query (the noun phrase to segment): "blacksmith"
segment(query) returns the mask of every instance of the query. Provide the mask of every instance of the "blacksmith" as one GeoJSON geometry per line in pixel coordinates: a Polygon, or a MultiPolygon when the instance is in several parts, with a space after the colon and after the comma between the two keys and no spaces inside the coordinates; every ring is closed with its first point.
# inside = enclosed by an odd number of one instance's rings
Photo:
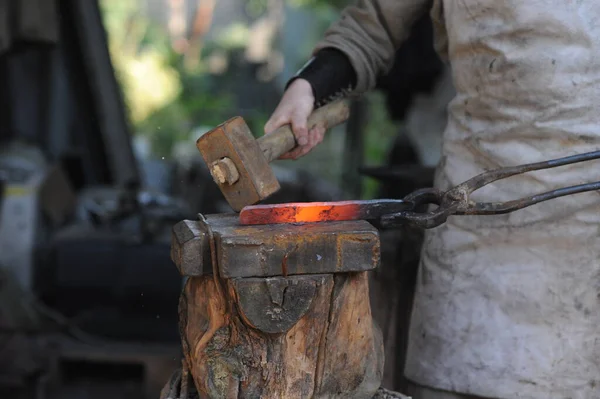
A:
{"type": "MultiPolygon", "coordinates": [[[[329,28],[307,65],[292,79],[280,103],[264,129],[267,133],[286,123],[291,123],[300,146],[284,157],[297,158],[305,155],[323,139],[323,129],[306,130],[306,120],[313,109],[340,96],[360,95],[374,88],[377,77],[389,71],[396,50],[404,41],[413,22],[429,11],[434,23],[437,51],[451,66],[457,94],[449,106],[441,159],[435,185],[445,190],[487,169],[545,160],[600,149],[600,2],[596,0],[435,0],[363,0],[343,11],[341,19],[329,28]]],[[[410,394],[416,399],[458,399],[463,398],[600,399],[600,195],[588,193],[547,202],[511,214],[488,217],[458,216],[426,234],[416,291],[405,376],[413,383],[410,394]]],[[[597,168],[576,165],[515,177],[481,191],[481,199],[504,201],[564,186],[598,180],[597,168]]]]}

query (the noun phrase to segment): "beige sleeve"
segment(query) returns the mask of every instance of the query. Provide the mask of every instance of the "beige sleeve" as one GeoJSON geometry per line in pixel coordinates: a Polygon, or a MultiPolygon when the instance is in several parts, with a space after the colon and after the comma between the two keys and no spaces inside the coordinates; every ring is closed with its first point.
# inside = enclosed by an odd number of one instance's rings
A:
{"type": "Polygon", "coordinates": [[[355,5],[349,6],[343,10],[340,19],[328,28],[323,39],[315,46],[314,53],[321,49],[333,47],[345,53],[348,57],[357,74],[357,86],[353,92],[360,94],[374,88],[378,76],[387,72],[392,68],[396,51],[407,37],[413,24],[431,7],[431,1],[425,0],[359,0],[355,5]]]}

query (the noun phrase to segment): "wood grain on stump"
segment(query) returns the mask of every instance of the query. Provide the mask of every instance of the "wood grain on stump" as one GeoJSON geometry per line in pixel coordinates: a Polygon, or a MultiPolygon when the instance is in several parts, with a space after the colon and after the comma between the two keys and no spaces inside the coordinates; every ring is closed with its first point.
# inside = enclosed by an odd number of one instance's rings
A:
{"type": "Polygon", "coordinates": [[[189,277],[182,294],[180,305],[180,325],[184,354],[201,398],[342,398],[371,399],[379,389],[382,378],[384,360],[381,332],[373,323],[369,301],[367,272],[354,273],[307,275],[216,280],[211,276],[189,277]]]}

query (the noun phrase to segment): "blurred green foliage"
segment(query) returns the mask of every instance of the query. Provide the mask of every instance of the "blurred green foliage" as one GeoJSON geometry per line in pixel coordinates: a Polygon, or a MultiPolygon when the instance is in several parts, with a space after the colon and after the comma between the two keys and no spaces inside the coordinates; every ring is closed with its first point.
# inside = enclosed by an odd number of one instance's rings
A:
{"type": "Polygon", "coordinates": [[[200,125],[207,126],[217,125],[228,117],[233,103],[229,93],[220,92],[211,75],[206,72],[203,63],[193,70],[186,66],[183,57],[173,50],[167,33],[157,23],[152,23],[141,12],[139,2],[132,0],[117,1],[103,0],[101,4],[105,24],[108,34],[109,45],[112,61],[122,88],[130,119],[136,134],[147,136],[151,145],[152,153],[168,159],[176,142],[187,139],[192,129],[200,125]]]}
{"type": "Polygon", "coordinates": [[[287,3],[291,6],[309,8],[318,11],[318,10],[327,9],[332,7],[339,10],[352,2],[349,0],[287,0],[287,3]]]}
{"type": "MultiPolygon", "coordinates": [[[[229,118],[235,111],[235,100],[226,76],[219,76],[209,73],[208,66],[212,55],[217,54],[228,63],[232,57],[244,51],[249,39],[249,25],[243,21],[233,21],[215,38],[202,44],[201,58],[194,68],[190,68],[182,55],[174,51],[168,33],[159,23],[150,21],[143,7],[144,2],[137,0],[100,0],[103,16],[108,35],[111,57],[122,88],[129,115],[135,134],[146,136],[150,142],[152,153],[168,159],[171,155],[173,146],[179,141],[186,140],[193,129],[199,126],[214,126],[229,118]]],[[[332,15],[333,7],[341,5],[342,1],[333,2],[309,0],[285,0],[289,6],[309,9],[318,15],[332,15]]],[[[268,0],[245,0],[245,10],[249,19],[259,18],[268,11],[268,0]]],[[[253,131],[261,131],[271,111],[257,109],[245,118],[253,131]]],[[[230,76],[236,71],[229,71],[230,76]]]]}
{"type": "MultiPolygon", "coordinates": [[[[231,59],[241,59],[249,40],[250,25],[243,21],[233,21],[211,40],[203,43],[199,61],[190,66],[182,55],[174,51],[170,37],[160,24],[149,20],[140,0],[100,0],[108,36],[111,56],[122,89],[134,133],[148,138],[153,155],[170,159],[176,142],[189,141],[191,132],[200,127],[214,127],[239,112],[235,108],[236,84],[240,79],[235,70],[231,71],[231,59]],[[215,62],[224,62],[227,66],[222,74],[211,73],[211,65],[215,62]]],[[[369,118],[365,130],[365,163],[370,164],[380,164],[389,150],[390,144],[398,129],[398,125],[389,121],[381,94],[371,92],[367,97],[369,101],[369,118]]],[[[327,26],[339,16],[339,10],[353,0],[284,0],[287,6],[300,9],[314,17],[312,29],[303,33],[302,44],[293,51],[303,64],[312,47],[327,26]]],[[[253,132],[260,132],[273,109],[244,110],[244,117],[253,132]]],[[[268,12],[269,0],[245,0],[245,11],[249,19],[256,19],[268,12]]],[[[376,194],[377,183],[365,178],[363,197],[370,198],[376,194]]],[[[322,151],[327,159],[339,158],[341,154],[327,154],[325,142],[322,151]]],[[[334,178],[340,174],[329,170],[324,175],[334,178]]],[[[300,164],[287,164],[292,168],[300,164]]]]}
{"type": "MultiPolygon", "coordinates": [[[[364,132],[365,137],[364,160],[365,164],[370,165],[379,165],[384,163],[396,136],[400,128],[400,124],[391,120],[388,114],[383,95],[379,92],[367,93],[369,108],[369,115],[364,132]]],[[[375,179],[365,177],[364,180],[362,197],[366,199],[371,199],[376,196],[379,184],[375,179]]]]}

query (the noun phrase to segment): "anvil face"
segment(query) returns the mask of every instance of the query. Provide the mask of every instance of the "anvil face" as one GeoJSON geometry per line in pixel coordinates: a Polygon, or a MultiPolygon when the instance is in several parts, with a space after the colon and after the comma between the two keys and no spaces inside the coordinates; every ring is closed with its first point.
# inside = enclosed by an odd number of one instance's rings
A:
{"type": "Polygon", "coordinates": [[[211,229],[215,240],[217,261],[220,276],[224,278],[251,277],[263,277],[354,272],[371,270],[377,267],[380,261],[380,241],[377,229],[364,220],[305,224],[288,224],[241,226],[237,214],[232,215],[210,215],[206,217],[207,224],[200,221],[183,221],[174,226],[173,234],[172,258],[181,273],[187,276],[196,276],[212,272],[210,253],[208,239],[208,229],[211,229]]]}

